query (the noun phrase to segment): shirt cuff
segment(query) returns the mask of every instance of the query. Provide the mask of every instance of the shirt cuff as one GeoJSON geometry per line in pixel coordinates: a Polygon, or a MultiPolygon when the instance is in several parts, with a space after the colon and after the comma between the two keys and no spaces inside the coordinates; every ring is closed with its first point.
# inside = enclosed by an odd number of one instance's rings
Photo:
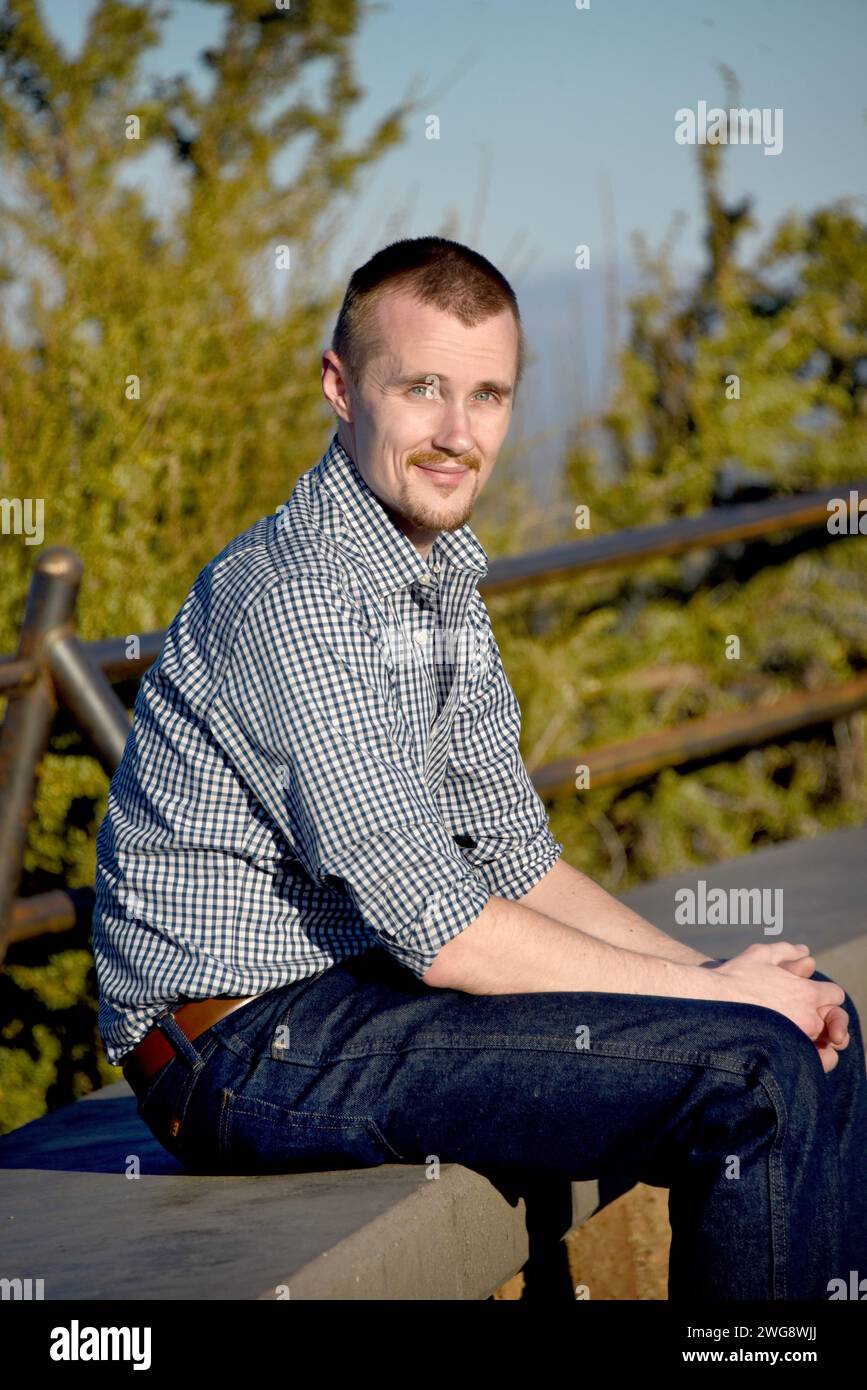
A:
{"type": "Polygon", "coordinates": [[[563,852],[564,845],[556,840],[547,825],[521,847],[489,861],[476,864],[476,869],[483,877],[491,894],[511,899],[518,899],[528,892],[547,873],[563,852]]]}
{"type": "Polygon", "coordinates": [[[418,919],[400,928],[380,928],[376,934],[382,945],[405,966],[420,978],[425,974],[444,945],[456,936],[480,915],[492,895],[482,876],[476,873],[460,879],[459,883],[435,893],[425,900],[424,908],[418,919]]]}

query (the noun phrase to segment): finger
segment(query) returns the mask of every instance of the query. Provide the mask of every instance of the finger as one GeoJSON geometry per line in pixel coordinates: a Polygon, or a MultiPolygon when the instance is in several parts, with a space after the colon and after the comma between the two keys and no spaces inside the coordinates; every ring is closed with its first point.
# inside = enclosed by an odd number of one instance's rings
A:
{"type": "Polygon", "coordinates": [[[832,1038],[824,1031],[812,1040],[817,1048],[838,1051],[844,1050],[849,1045],[849,1036],[847,1033],[844,1038],[838,1039],[832,1038]]]}
{"type": "Polygon", "coordinates": [[[823,1021],[823,1028],[814,1040],[817,1044],[826,1043],[839,1048],[843,1048],[849,1044],[849,1032],[848,1028],[849,1018],[847,1011],[836,1006],[829,1008],[821,1008],[817,1011],[819,1016],[823,1021]]]}
{"type": "Polygon", "coordinates": [[[813,1040],[815,1045],[824,1070],[827,1072],[833,1069],[837,1064],[839,1059],[838,1054],[838,1049],[827,1042],[823,1035],[813,1040]]]}
{"type": "Polygon", "coordinates": [[[753,943],[766,950],[772,962],[777,964],[787,960],[796,960],[809,954],[809,947],[804,944],[799,945],[784,941],[768,943],[753,943]]]}
{"type": "Polygon", "coordinates": [[[838,1065],[839,1059],[837,1052],[833,1049],[824,1050],[820,1048],[820,1059],[824,1070],[827,1074],[838,1065]]]}
{"type": "Polygon", "coordinates": [[[812,983],[812,988],[816,991],[814,1008],[818,1009],[823,1006],[839,1006],[844,1003],[846,996],[844,989],[833,982],[816,981],[812,983]]]}
{"type": "Polygon", "coordinates": [[[825,1027],[830,1041],[839,1046],[844,1046],[848,1044],[849,1036],[849,1017],[847,1011],[835,1006],[825,1015],[825,1027]]]}
{"type": "Polygon", "coordinates": [[[816,961],[814,957],[808,954],[799,958],[777,962],[782,969],[786,969],[791,973],[803,978],[809,978],[816,972],[816,961]]]}

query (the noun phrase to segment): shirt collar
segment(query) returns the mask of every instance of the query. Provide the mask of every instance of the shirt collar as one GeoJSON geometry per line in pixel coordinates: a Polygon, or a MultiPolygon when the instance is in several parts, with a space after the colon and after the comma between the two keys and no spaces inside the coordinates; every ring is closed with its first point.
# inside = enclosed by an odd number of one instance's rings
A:
{"type": "Polygon", "coordinates": [[[352,548],[368,565],[381,593],[392,592],[409,585],[430,572],[430,566],[444,559],[453,569],[475,572],[479,579],[488,571],[487,553],[467,523],[452,532],[440,532],[432,547],[428,564],[405,534],[394,524],[379,499],[362,477],[353,459],[340,443],[336,431],[327,450],[313,472],[317,483],[336,501],[340,510],[340,522],[329,524],[340,527],[334,537],[342,548],[352,548]]]}

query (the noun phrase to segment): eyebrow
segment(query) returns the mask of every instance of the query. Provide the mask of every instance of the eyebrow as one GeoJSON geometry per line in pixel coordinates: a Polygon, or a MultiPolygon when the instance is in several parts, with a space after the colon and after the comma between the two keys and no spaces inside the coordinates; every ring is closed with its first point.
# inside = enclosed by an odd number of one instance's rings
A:
{"type": "MultiPolygon", "coordinates": [[[[392,380],[391,385],[398,387],[407,387],[417,384],[425,384],[427,377],[435,377],[440,381],[448,384],[451,379],[447,376],[431,372],[419,372],[406,374],[392,380]]],[[[472,391],[486,390],[498,393],[506,399],[512,396],[512,387],[508,383],[494,380],[485,380],[476,383],[472,391]]]]}

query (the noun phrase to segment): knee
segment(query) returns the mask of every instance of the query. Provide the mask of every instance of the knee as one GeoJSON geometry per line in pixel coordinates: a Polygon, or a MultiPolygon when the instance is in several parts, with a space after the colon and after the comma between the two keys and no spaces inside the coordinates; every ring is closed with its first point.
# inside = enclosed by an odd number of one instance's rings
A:
{"type": "Polygon", "coordinates": [[[787,1079],[797,1091],[817,1070],[821,1075],[821,1066],[813,1040],[790,1018],[777,1010],[759,1005],[749,1006],[748,1017],[741,1020],[742,1033],[741,1038],[742,1056],[750,1073],[755,1065],[767,1069],[780,1081],[787,1079]]]}

